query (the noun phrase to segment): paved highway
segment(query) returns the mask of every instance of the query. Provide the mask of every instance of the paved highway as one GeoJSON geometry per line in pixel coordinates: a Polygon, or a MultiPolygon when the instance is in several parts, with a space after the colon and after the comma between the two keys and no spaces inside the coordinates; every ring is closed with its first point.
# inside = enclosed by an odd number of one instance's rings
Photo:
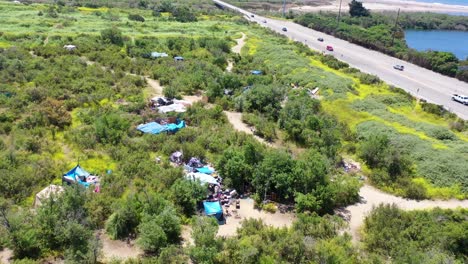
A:
{"type": "Polygon", "coordinates": [[[468,106],[452,101],[450,96],[454,93],[468,95],[468,84],[460,81],[454,78],[447,77],[415,65],[375,51],[367,49],[351,43],[288,21],[284,21],[262,17],[219,0],[213,0],[214,2],[241,13],[248,19],[272,30],[288,37],[293,40],[302,42],[311,48],[334,56],[338,59],[362,71],[379,76],[384,81],[395,86],[402,88],[416,97],[424,99],[432,103],[442,105],[450,111],[455,113],[463,119],[468,120],[468,106]],[[406,66],[404,71],[399,71],[392,68],[397,64],[406,66]],[[326,51],[326,45],[332,46],[335,51],[326,51]],[[316,41],[319,37],[324,38],[323,42],[316,41]],[[284,27],[288,31],[282,31],[284,27]]]}

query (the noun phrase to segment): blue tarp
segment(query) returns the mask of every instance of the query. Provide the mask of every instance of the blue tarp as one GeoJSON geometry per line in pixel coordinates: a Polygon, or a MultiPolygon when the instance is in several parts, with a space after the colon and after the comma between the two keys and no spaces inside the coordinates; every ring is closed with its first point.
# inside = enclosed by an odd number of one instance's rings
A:
{"type": "Polygon", "coordinates": [[[165,131],[167,131],[167,127],[165,125],[161,125],[155,122],[149,122],[151,123],[142,124],[138,126],[137,125],[137,130],[138,130],[144,133],[159,134],[165,131]]]}
{"type": "Polygon", "coordinates": [[[195,169],[199,172],[205,174],[212,174],[214,171],[209,168],[206,165],[205,167],[197,168],[195,169]]]}
{"type": "Polygon", "coordinates": [[[158,123],[154,122],[152,122],[144,124],[137,126],[137,130],[138,130],[144,133],[157,134],[159,134],[166,131],[174,133],[185,126],[185,121],[181,121],[177,124],[172,124],[162,125],[158,123]]]}
{"type": "Polygon", "coordinates": [[[215,215],[218,217],[220,217],[222,215],[223,211],[220,203],[218,202],[210,202],[204,201],[203,204],[205,210],[205,214],[208,215],[215,215]]]}
{"type": "Polygon", "coordinates": [[[250,71],[251,74],[256,75],[261,75],[262,73],[262,71],[258,70],[254,70],[250,71]]]}

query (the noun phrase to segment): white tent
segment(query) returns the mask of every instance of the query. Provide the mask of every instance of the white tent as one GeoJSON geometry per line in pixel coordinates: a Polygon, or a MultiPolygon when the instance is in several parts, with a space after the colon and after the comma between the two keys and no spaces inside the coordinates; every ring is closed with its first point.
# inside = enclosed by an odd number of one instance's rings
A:
{"type": "Polygon", "coordinates": [[[203,173],[188,173],[186,176],[186,178],[193,181],[198,180],[200,180],[201,184],[210,184],[219,185],[219,184],[214,177],[211,176],[203,173]]]}
{"type": "Polygon", "coordinates": [[[41,206],[43,202],[44,202],[52,195],[57,195],[64,191],[64,189],[62,186],[56,185],[49,185],[38,193],[36,194],[33,206],[36,207],[37,207],[41,206]]]}

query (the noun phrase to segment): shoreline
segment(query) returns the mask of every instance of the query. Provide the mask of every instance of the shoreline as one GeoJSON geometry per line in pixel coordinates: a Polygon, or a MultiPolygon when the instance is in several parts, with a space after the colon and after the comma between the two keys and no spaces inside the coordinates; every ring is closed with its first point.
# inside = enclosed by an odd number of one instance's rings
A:
{"type": "MultiPolygon", "coordinates": [[[[361,0],[366,8],[372,11],[382,12],[383,11],[396,11],[400,8],[402,12],[420,12],[443,13],[449,13],[464,14],[468,15],[468,6],[456,5],[443,4],[437,3],[431,3],[411,1],[397,0],[361,0]]],[[[331,4],[315,6],[308,6],[292,7],[291,10],[302,12],[316,12],[323,11],[338,12],[340,0],[333,0],[331,4]]],[[[352,0],[343,0],[341,10],[345,12],[349,10],[348,4],[352,0]]]]}

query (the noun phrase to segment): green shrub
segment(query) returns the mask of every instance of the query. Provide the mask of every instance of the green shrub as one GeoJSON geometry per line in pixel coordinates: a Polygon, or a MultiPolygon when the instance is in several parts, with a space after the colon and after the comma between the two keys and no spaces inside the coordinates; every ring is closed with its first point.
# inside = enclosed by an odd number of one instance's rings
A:
{"type": "Polygon", "coordinates": [[[134,21],[145,22],[145,21],[144,17],[138,14],[129,14],[128,17],[128,19],[134,21]]]}
{"type": "Polygon", "coordinates": [[[264,205],[263,204],[262,209],[270,213],[276,213],[277,209],[277,206],[273,203],[268,203],[264,205]]]}
{"type": "Polygon", "coordinates": [[[357,75],[361,83],[364,84],[370,85],[373,84],[378,84],[382,82],[378,76],[365,73],[358,73],[357,75]]]}

